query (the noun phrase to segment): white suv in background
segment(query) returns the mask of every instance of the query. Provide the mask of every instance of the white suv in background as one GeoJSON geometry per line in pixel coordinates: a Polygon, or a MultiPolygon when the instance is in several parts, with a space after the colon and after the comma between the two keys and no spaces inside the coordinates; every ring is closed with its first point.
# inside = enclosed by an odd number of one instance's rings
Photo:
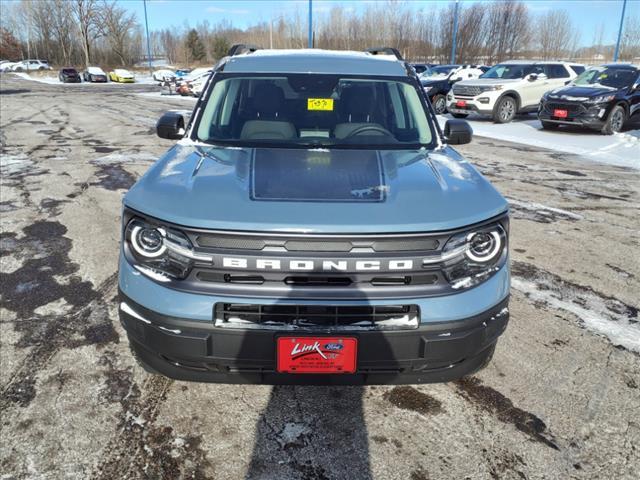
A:
{"type": "Polygon", "coordinates": [[[18,72],[27,71],[48,70],[52,70],[47,61],[43,60],[32,59],[28,59],[17,63],[13,65],[12,70],[18,72]]]}
{"type": "Polygon", "coordinates": [[[496,65],[482,75],[478,79],[461,81],[455,84],[447,96],[447,109],[455,118],[465,118],[471,113],[475,113],[492,116],[495,123],[509,123],[517,113],[536,112],[540,101],[545,92],[562,86],[574,79],[580,73],[584,70],[584,66],[557,61],[509,61],[496,65]]]}

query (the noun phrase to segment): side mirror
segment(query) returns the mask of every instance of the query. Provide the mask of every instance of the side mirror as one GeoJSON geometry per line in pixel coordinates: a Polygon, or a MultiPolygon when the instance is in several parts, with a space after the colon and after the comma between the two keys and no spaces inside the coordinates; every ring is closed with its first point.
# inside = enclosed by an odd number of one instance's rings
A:
{"type": "Polygon", "coordinates": [[[536,81],[538,78],[538,74],[532,73],[533,74],[529,74],[527,78],[529,82],[530,81],[536,81]]]}
{"type": "Polygon", "coordinates": [[[156,130],[158,137],[173,140],[181,139],[184,135],[185,131],[185,121],[182,114],[175,112],[167,112],[161,116],[156,125],[156,130]]]}
{"type": "Polygon", "coordinates": [[[445,123],[444,130],[444,135],[448,144],[453,145],[458,145],[471,143],[473,132],[471,127],[467,121],[458,119],[450,119],[445,123]]]}
{"type": "Polygon", "coordinates": [[[564,85],[567,85],[571,83],[571,80],[568,80],[564,82],[564,85]]]}

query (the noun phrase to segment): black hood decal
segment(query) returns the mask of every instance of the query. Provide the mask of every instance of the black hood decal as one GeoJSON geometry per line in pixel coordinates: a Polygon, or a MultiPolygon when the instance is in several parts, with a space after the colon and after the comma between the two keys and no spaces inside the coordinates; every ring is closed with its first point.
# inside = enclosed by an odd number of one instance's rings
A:
{"type": "Polygon", "coordinates": [[[309,150],[287,149],[260,149],[255,149],[252,164],[252,178],[251,187],[253,200],[291,201],[384,202],[386,190],[384,175],[379,153],[373,150],[335,150],[313,149],[309,150]]]}

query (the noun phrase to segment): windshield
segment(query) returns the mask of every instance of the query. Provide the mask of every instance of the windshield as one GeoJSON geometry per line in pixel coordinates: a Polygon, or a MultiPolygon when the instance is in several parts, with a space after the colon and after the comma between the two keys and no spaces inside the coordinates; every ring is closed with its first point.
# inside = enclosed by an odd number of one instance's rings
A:
{"type": "Polygon", "coordinates": [[[491,68],[485,73],[480,76],[480,78],[507,79],[520,79],[531,73],[535,73],[535,67],[537,66],[526,64],[498,64],[491,68]]]}
{"type": "Polygon", "coordinates": [[[458,68],[457,66],[435,66],[437,67],[432,67],[426,70],[421,76],[421,78],[445,78],[449,76],[451,72],[452,72],[458,68]]]}
{"type": "Polygon", "coordinates": [[[592,87],[607,87],[619,89],[632,86],[634,82],[638,77],[638,72],[631,69],[597,67],[585,71],[574,80],[574,85],[592,87]]]}
{"type": "Polygon", "coordinates": [[[423,103],[415,87],[406,78],[396,79],[359,78],[312,74],[283,74],[272,76],[227,76],[215,82],[197,127],[197,138],[203,142],[232,144],[236,146],[281,146],[383,148],[414,147],[432,143],[432,133],[423,103]]]}

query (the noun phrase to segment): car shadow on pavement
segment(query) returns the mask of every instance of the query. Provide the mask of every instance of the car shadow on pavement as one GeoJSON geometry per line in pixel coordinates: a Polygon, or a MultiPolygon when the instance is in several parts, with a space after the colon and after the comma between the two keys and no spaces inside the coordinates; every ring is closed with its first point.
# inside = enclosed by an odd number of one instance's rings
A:
{"type": "Polygon", "coordinates": [[[267,405],[258,421],[253,452],[245,480],[282,480],[293,479],[320,480],[334,478],[371,479],[368,435],[363,410],[364,386],[274,386],[267,405]]]}

